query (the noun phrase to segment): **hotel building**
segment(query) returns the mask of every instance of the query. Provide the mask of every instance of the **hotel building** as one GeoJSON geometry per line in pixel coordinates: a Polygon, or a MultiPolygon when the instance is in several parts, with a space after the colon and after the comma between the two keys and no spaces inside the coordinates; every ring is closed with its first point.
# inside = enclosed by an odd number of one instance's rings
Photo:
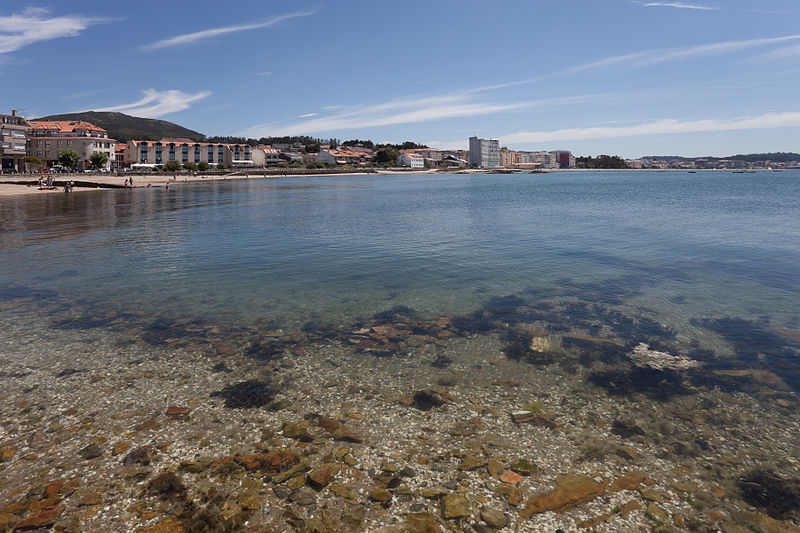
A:
{"type": "Polygon", "coordinates": [[[127,143],[125,161],[132,164],[161,166],[169,161],[176,161],[182,164],[189,162],[197,164],[203,162],[213,165],[223,164],[236,167],[251,167],[255,164],[252,158],[251,147],[246,144],[230,144],[197,142],[183,138],[167,138],[157,141],[134,140],[127,143]]]}
{"type": "Polygon", "coordinates": [[[105,130],[87,122],[81,121],[35,121],[30,121],[30,128],[27,134],[27,154],[38,157],[50,166],[58,163],[58,153],[63,150],[73,150],[80,154],[81,159],[78,165],[78,170],[88,169],[91,165],[90,159],[93,153],[100,152],[105,153],[108,159],[104,169],[110,169],[115,159],[115,152],[116,140],[109,138],[105,130]]]}

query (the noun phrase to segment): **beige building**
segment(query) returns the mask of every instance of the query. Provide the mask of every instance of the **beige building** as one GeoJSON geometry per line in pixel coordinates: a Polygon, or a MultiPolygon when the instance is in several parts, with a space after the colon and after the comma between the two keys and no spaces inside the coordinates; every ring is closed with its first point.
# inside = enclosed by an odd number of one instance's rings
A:
{"type": "Polygon", "coordinates": [[[253,150],[248,144],[230,144],[197,142],[183,138],[166,138],[159,141],[128,141],[125,154],[125,161],[130,164],[156,165],[160,166],[170,161],[176,161],[182,164],[189,162],[197,164],[203,162],[215,166],[221,163],[227,166],[247,167],[254,166],[253,155],[253,150]]]}
{"type": "Polygon", "coordinates": [[[81,121],[30,121],[30,128],[27,134],[27,154],[38,157],[50,166],[58,163],[58,153],[63,150],[74,150],[82,157],[78,165],[78,171],[91,167],[90,159],[93,153],[100,152],[105,153],[108,159],[104,169],[110,169],[115,159],[115,152],[116,140],[109,138],[105,130],[87,122],[81,121]]]}
{"type": "Polygon", "coordinates": [[[26,135],[29,128],[28,122],[22,117],[18,115],[16,110],[13,110],[11,115],[4,114],[0,114],[0,157],[2,160],[2,171],[5,173],[20,172],[25,170],[22,160],[26,155],[26,135]]]}

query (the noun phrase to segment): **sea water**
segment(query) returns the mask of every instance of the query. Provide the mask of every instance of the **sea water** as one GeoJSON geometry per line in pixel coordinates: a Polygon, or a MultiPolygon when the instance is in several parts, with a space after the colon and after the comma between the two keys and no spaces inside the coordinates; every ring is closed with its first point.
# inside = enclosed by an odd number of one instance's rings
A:
{"type": "MultiPolygon", "coordinates": [[[[334,324],[357,321],[400,305],[422,316],[467,315],[500,298],[516,295],[531,305],[547,305],[567,325],[578,304],[584,306],[583,315],[613,312],[632,317],[646,317],[668,333],[675,351],[705,349],[720,357],[737,358],[737,335],[768,346],[758,352],[796,355],[800,316],[800,171],[737,174],[730,172],[578,171],[537,174],[407,174],[234,180],[176,184],[170,188],[140,188],[0,198],[0,299],[27,297],[42,301],[42,320],[48,320],[46,302],[56,301],[79,315],[99,306],[120,311],[190,317],[203,321],[245,324],[267,323],[290,331],[310,322],[334,324]]],[[[618,334],[641,335],[636,329],[618,334]]]]}

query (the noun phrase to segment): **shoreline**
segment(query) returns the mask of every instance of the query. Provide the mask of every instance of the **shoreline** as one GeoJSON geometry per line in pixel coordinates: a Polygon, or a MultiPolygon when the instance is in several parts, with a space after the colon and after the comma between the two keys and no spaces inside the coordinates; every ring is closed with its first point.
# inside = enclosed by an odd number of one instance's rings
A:
{"type": "MultiPolygon", "coordinates": [[[[87,179],[87,174],[77,174],[55,175],[54,183],[62,183],[68,180],[77,182],[73,192],[81,192],[124,188],[124,180],[133,176],[136,184],[134,188],[146,188],[141,184],[149,184],[153,187],[164,187],[167,183],[174,184],[247,179],[267,179],[375,175],[430,174],[451,174],[458,175],[481,174],[540,174],[570,172],[670,172],[675,173],[732,172],[732,169],[699,169],[695,170],[679,169],[572,169],[550,169],[540,172],[518,172],[513,169],[454,169],[447,171],[435,169],[410,169],[406,170],[394,169],[389,170],[371,169],[362,171],[294,173],[290,172],[239,171],[225,175],[213,174],[178,174],[175,180],[168,174],[145,174],[129,173],[114,175],[106,175],[100,174],[87,179]]],[[[17,178],[0,178],[0,198],[47,193],[63,193],[63,186],[58,185],[52,190],[39,190],[36,185],[37,175],[21,175],[17,178]],[[28,180],[29,184],[19,183],[28,180]]],[[[775,172],[768,169],[759,169],[751,172],[775,172]]]]}

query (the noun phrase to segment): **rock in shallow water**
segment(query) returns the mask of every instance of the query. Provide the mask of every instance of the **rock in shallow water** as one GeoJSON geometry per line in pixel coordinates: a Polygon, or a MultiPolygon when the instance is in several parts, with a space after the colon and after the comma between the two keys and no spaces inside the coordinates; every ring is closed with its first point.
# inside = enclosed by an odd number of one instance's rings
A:
{"type": "Polygon", "coordinates": [[[88,460],[96,458],[102,456],[102,450],[97,444],[92,444],[80,450],[78,453],[83,459],[88,460]]]}

